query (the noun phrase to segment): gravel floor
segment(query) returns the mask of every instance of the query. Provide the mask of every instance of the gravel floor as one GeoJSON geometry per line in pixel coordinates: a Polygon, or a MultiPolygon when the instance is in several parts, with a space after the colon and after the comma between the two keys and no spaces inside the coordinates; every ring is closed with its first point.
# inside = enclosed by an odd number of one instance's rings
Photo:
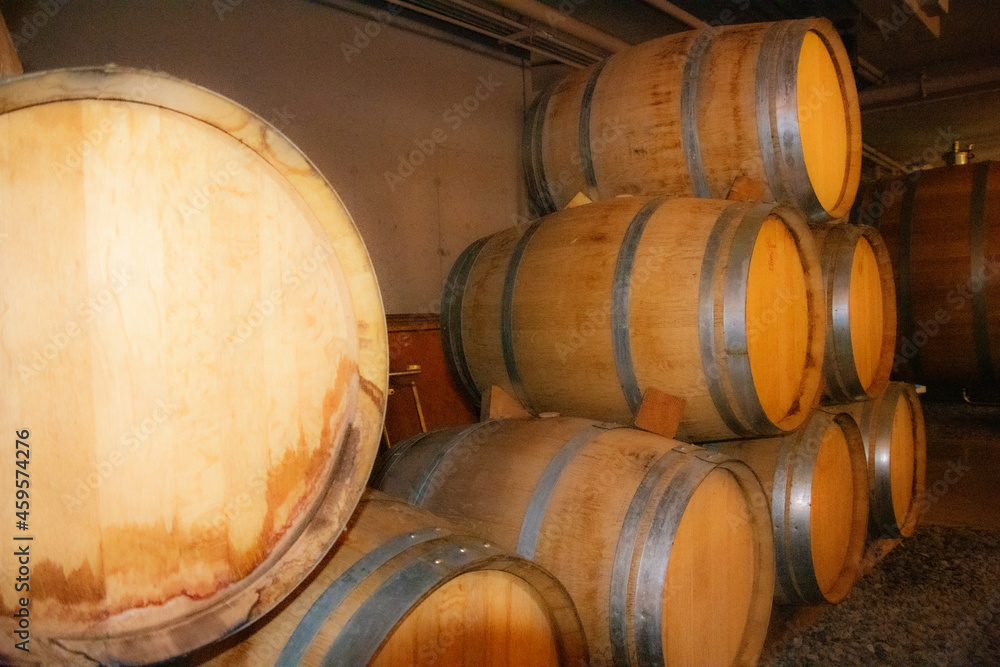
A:
{"type": "Polygon", "coordinates": [[[982,665],[992,667],[1000,665],[1000,533],[966,529],[920,526],[913,537],[903,541],[874,570],[855,586],[848,598],[831,609],[809,628],[788,627],[780,640],[762,659],[760,665],[982,665]]]}

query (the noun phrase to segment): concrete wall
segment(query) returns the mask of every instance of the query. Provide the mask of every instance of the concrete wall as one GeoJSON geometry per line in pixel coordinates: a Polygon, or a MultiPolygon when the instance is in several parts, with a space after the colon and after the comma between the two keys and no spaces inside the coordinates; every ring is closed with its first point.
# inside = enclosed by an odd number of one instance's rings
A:
{"type": "Polygon", "coordinates": [[[33,0],[4,3],[2,10],[27,72],[63,67],[112,63],[164,71],[220,92],[271,120],[315,162],[339,193],[352,214],[372,256],[388,313],[437,312],[441,288],[454,259],[471,241],[511,224],[527,206],[518,157],[525,93],[523,68],[393,26],[302,0],[216,0],[212,2],[157,0],[33,0]]]}

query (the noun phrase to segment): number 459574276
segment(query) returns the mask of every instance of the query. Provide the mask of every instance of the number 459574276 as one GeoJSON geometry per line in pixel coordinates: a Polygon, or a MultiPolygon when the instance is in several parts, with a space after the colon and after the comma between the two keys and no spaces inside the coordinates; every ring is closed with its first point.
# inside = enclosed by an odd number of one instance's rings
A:
{"type": "MultiPolygon", "coordinates": [[[[28,492],[27,490],[30,486],[28,469],[30,458],[30,446],[27,440],[30,435],[29,431],[27,429],[16,432],[17,439],[15,446],[15,481],[17,489],[16,494],[16,499],[26,501],[28,497],[28,492]]],[[[18,503],[18,509],[20,509],[20,503],[18,503]]]]}

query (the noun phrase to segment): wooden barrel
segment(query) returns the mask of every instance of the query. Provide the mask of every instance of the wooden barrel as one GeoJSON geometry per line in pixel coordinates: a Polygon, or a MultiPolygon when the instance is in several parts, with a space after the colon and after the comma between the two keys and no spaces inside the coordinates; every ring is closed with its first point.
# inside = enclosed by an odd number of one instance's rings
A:
{"type": "Polygon", "coordinates": [[[785,432],[800,426],[818,397],[825,331],[820,262],[810,232],[798,213],[784,206],[710,200],[627,197],[571,208],[546,217],[525,228],[511,228],[475,242],[458,259],[447,282],[442,307],[443,339],[458,374],[475,397],[497,385],[530,409],[631,424],[646,388],[653,387],[687,400],[677,438],[691,442],[785,432]]]}
{"type": "Polygon", "coordinates": [[[589,664],[581,623],[567,591],[553,576],[534,563],[505,552],[484,539],[468,535],[430,513],[374,490],[368,490],[338,543],[308,581],[275,610],[248,629],[187,659],[187,664],[294,667],[300,665],[371,665],[375,667],[471,665],[506,667],[589,664]]]}
{"type": "Polygon", "coordinates": [[[711,449],[746,462],[760,479],[770,500],[771,519],[773,524],[776,568],[775,599],[777,603],[800,603],[838,602],[846,596],[860,575],[860,564],[864,551],[869,507],[864,445],[858,425],[850,415],[816,411],[799,431],[779,438],[736,441],[712,444],[711,449]]]}
{"type": "Polygon", "coordinates": [[[416,436],[392,449],[376,468],[374,486],[458,522],[550,570],[566,587],[578,608],[594,664],[750,664],[756,662],[766,633],[773,587],[773,544],[761,485],[745,465],[699,448],[641,431],[583,419],[555,417],[545,419],[493,421],[416,436]]]}
{"type": "Polygon", "coordinates": [[[879,185],[868,203],[859,207],[856,220],[877,225],[886,243],[895,271],[899,326],[893,378],[945,389],[977,388],[996,390],[1000,385],[1000,285],[1000,162],[983,162],[924,171],[879,185]]]}
{"type": "Polygon", "coordinates": [[[923,414],[919,398],[912,385],[892,381],[881,394],[868,401],[841,405],[829,409],[849,413],[855,418],[861,428],[867,459],[870,515],[869,520],[869,533],[874,538],[898,538],[911,536],[919,519],[921,501],[924,495],[926,455],[926,440],[923,414]]]}
{"type": "Polygon", "coordinates": [[[715,27],[665,36],[620,52],[590,68],[574,73],[537,98],[526,124],[522,154],[528,188],[534,202],[544,213],[562,208],[580,191],[594,200],[625,194],[663,194],[725,199],[737,179],[752,181],[760,191],[754,198],[796,205],[812,221],[820,222],[848,214],[858,189],[861,159],[861,128],[857,92],[848,55],[833,25],[823,18],[772,23],[715,27]]]}
{"type": "MultiPolygon", "coordinates": [[[[13,475],[16,459],[26,475],[22,524],[15,528],[13,486],[0,497],[0,509],[7,517],[0,538],[30,537],[30,632],[33,651],[48,645],[63,662],[80,653],[107,664],[150,662],[191,650],[254,620],[283,598],[327,553],[361,496],[377,450],[387,387],[387,335],[378,286],[361,238],[340,199],[313,165],[277,130],[241,106],[200,87],[164,75],[113,68],[52,71],[9,79],[0,86],[0,268],[2,431],[25,444],[1,448],[0,464],[13,475]]],[[[0,554],[0,629],[7,635],[21,606],[13,580],[20,567],[10,547],[0,554]]],[[[4,638],[0,654],[7,657],[15,644],[4,638]]]]}
{"type": "Polygon", "coordinates": [[[823,371],[824,401],[835,403],[863,400],[881,393],[889,382],[896,337],[896,308],[892,266],[885,245],[876,229],[870,226],[838,225],[811,225],[821,256],[827,308],[826,346],[823,371]]]}
{"type": "Polygon", "coordinates": [[[10,33],[6,25],[2,16],[0,16],[0,78],[13,76],[23,73],[22,65],[10,33]]]}

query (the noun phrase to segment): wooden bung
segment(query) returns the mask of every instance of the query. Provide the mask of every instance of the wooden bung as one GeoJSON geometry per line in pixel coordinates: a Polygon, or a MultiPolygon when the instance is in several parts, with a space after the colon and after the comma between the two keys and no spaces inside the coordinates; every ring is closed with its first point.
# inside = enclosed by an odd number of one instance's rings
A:
{"type": "Polygon", "coordinates": [[[820,262],[812,236],[798,213],[781,205],[709,200],[630,197],[594,203],[554,213],[524,228],[507,229],[473,243],[458,259],[446,284],[442,310],[442,335],[448,357],[471,395],[478,397],[495,384],[535,414],[546,411],[631,424],[638,413],[643,393],[651,386],[686,402],[676,437],[692,442],[784,433],[800,426],[818,399],[825,332],[820,262]]]}
{"type": "Polygon", "coordinates": [[[858,425],[850,415],[816,411],[799,431],[777,438],[735,441],[710,444],[711,449],[743,461],[752,468],[762,483],[769,498],[774,535],[776,568],[775,601],[780,604],[838,602],[846,596],[860,575],[860,565],[864,553],[868,511],[868,500],[864,444],[858,425]]]}
{"type": "Polygon", "coordinates": [[[540,419],[488,421],[462,429],[450,429],[417,436],[388,451],[377,466],[372,483],[380,489],[453,520],[548,569],[566,586],[579,612],[590,649],[592,664],[639,665],[688,664],[754,664],[761,650],[770,613],[774,572],[771,527],[761,485],[747,466],[712,452],[639,430],[579,418],[553,417],[540,419]]]}
{"type": "Polygon", "coordinates": [[[823,372],[823,399],[830,404],[869,399],[885,390],[892,367],[896,335],[896,306],[892,267],[885,245],[876,229],[870,226],[839,224],[811,226],[821,257],[826,300],[827,320],[826,342],[823,372]]]}
{"type": "Polygon", "coordinates": [[[492,386],[489,392],[483,396],[480,417],[481,421],[492,419],[527,418],[531,415],[523,406],[498,387],[492,386]]]}
{"type": "Polygon", "coordinates": [[[312,575],[278,607],[248,629],[187,658],[186,665],[227,666],[369,665],[373,667],[475,665],[502,667],[578,666],[589,662],[579,617],[564,587],[550,574],[530,561],[505,552],[484,539],[468,535],[430,513],[374,490],[367,490],[342,537],[312,575]]]}
{"type": "Polygon", "coordinates": [[[867,459],[870,514],[869,519],[869,533],[873,539],[910,537],[917,524],[924,495],[926,467],[926,439],[922,407],[913,386],[905,383],[891,382],[881,394],[867,401],[829,407],[824,410],[847,412],[854,417],[861,428],[867,459]]]}
{"type": "Polygon", "coordinates": [[[859,183],[861,159],[861,129],[858,97],[849,56],[833,24],[824,18],[728,26],[671,34],[621,51],[595,65],[575,72],[537,97],[526,121],[522,154],[529,194],[541,212],[558,211],[580,191],[595,201],[623,194],[650,194],[725,199],[735,187],[739,199],[746,179],[764,184],[757,199],[787,203],[801,209],[811,221],[820,222],[846,215],[853,204],[859,183]]]}
{"type": "MultiPolygon", "coordinates": [[[[99,663],[146,663],[175,657],[245,626],[277,604],[317,564],[338,536],[361,496],[377,450],[387,389],[386,328],[378,286],[362,240],[340,199],[315,167],[279,131],[233,101],[192,84],[160,74],[110,67],[45,72],[8,79],[0,85],[0,310],[3,314],[0,431],[25,433],[30,483],[27,529],[15,530],[15,493],[0,493],[0,513],[13,519],[0,526],[0,540],[31,535],[30,598],[31,650],[61,664],[86,656],[99,663]]],[[[0,561],[0,663],[12,655],[17,563],[12,549],[2,549],[0,561]]],[[[0,466],[15,469],[15,448],[2,447],[0,466]]]]}
{"type": "Polygon", "coordinates": [[[877,226],[885,241],[895,274],[898,316],[898,338],[892,378],[923,384],[935,389],[978,388],[995,391],[1000,389],[1000,202],[1000,162],[983,162],[922,171],[877,184],[863,199],[856,212],[856,221],[877,226]]]}

